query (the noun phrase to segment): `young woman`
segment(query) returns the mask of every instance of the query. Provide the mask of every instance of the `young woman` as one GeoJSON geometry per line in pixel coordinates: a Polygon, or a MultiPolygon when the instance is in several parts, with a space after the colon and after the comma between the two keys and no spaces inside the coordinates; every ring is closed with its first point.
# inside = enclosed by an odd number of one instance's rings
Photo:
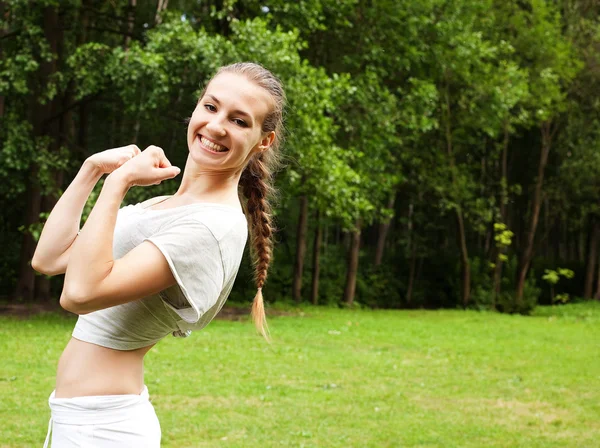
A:
{"type": "Polygon", "coordinates": [[[161,430],[143,379],[143,357],[158,341],[169,334],[182,337],[207,325],[222,307],[230,292],[240,264],[248,232],[246,216],[250,216],[252,245],[258,291],[252,307],[253,318],[259,331],[268,339],[261,289],[266,279],[272,251],[271,210],[267,199],[272,192],[272,174],[278,160],[277,153],[285,99],[281,83],[266,69],[254,63],[239,63],[221,68],[206,87],[190,119],[187,134],[189,153],[180,187],[173,196],[153,198],[145,202],[120,208],[128,189],[135,185],[146,186],[177,176],[181,170],[172,166],[160,148],[152,145],[142,152],[134,145],[104,151],[88,158],[72,183],[59,200],[45,224],[32,263],[37,271],[50,275],[66,273],[60,303],[66,309],[79,315],[72,337],[59,360],[56,387],[49,399],[51,415],[45,447],[52,431],[52,446],[56,448],[85,447],[104,447],[151,448],[160,446],[161,430]],[[78,233],[79,222],[84,205],[95,183],[108,172],[99,198],[84,226],[78,233]],[[238,194],[239,189],[246,200],[242,203],[238,194]]]}

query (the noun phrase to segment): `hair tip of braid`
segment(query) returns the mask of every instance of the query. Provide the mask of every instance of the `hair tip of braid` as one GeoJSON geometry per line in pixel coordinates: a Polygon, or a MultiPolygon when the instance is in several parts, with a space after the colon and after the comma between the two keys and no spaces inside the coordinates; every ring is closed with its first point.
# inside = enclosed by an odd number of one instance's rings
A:
{"type": "Polygon", "coordinates": [[[266,320],[266,316],[263,297],[262,292],[262,287],[258,287],[257,292],[254,298],[251,311],[251,316],[256,328],[257,332],[262,335],[265,340],[270,344],[271,342],[269,328],[266,320]]]}

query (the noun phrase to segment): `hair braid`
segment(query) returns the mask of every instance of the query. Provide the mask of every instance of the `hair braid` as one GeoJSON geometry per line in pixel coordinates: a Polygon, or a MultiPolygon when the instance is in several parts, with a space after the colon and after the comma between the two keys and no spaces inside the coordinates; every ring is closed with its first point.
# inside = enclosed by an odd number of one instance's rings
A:
{"type": "Polygon", "coordinates": [[[272,237],[275,230],[271,215],[272,211],[268,198],[274,194],[274,189],[272,185],[272,175],[263,161],[264,153],[259,153],[251,160],[243,173],[240,182],[243,194],[247,199],[246,210],[251,220],[251,252],[255,269],[254,275],[258,291],[252,305],[252,317],[259,332],[268,340],[268,327],[266,323],[262,290],[267,278],[269,265],[272,257],[273,249],[273,241],[272,237]]]}
{"type": "Polygon", "coordinates": [[[263,121],[261,130],[265,133],[275,132],[275,139],[271,147],[264,151],[256,154],[251,158],[240,177],[239,186],[243,195],[246,199],[246,215],[250,217],[251,251],[254,268],[254,276],[258,290],[253,302],[251,314],[257,330],[269,341],[262,290],[267,278],[268,270],[273,254],[273,234],[275,230],[272,220],[272,211],[270,201],[275,195],[273,178],[274,174],[280,167],[279,147],[281,143],[283,130],[283,111],[285,104],[285,94],[281,81],[268,70],[256,63],[243,62],[229,65],[219,69],[215,77],[222,73],[235,73],[243,76],[269,93],[272,100],[271,109],[263,121]]]}

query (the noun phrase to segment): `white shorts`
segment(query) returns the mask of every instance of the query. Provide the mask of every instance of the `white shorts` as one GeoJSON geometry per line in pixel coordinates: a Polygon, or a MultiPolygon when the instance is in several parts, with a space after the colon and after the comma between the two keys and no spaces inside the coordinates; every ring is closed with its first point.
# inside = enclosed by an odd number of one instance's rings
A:
{"type": "Polygon", "coordinates": [[[55,398],[54,390],[48,400],[51,411],[51,416],[44,448],[48,447],[49,438],[52,433],[51,447],[58,448],[92,447],[97,448],[160,448],[161,434],[160,425],[154,409],[149,400],[148,388],[144,385],[144,389],[140,395],[123,395],[89,396],[69,398],[55,398]]]}

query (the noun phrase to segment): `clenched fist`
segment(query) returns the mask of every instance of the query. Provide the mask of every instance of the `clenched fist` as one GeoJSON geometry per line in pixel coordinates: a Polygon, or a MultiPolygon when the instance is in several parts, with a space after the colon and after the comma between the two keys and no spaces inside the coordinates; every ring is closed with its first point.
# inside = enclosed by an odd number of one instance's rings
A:
{"type": "Polygon", "coordinates": [[[125,146],[106,150],[92,155],[87,160],[103,174],[109,174],[127,162],[141,153],[140,149],[135,144],[125,146]]]}
{"type": "Polygon", "coordinates": [[[130,186],[142,186],[157,185],[164,180],[173,178],[181,172],[180,168],[172,166],[170,162],[166,157],[163,150],[159,147],[151,145],[137,156],[115,170],[113,174],[119,176],[130,186]]]}

